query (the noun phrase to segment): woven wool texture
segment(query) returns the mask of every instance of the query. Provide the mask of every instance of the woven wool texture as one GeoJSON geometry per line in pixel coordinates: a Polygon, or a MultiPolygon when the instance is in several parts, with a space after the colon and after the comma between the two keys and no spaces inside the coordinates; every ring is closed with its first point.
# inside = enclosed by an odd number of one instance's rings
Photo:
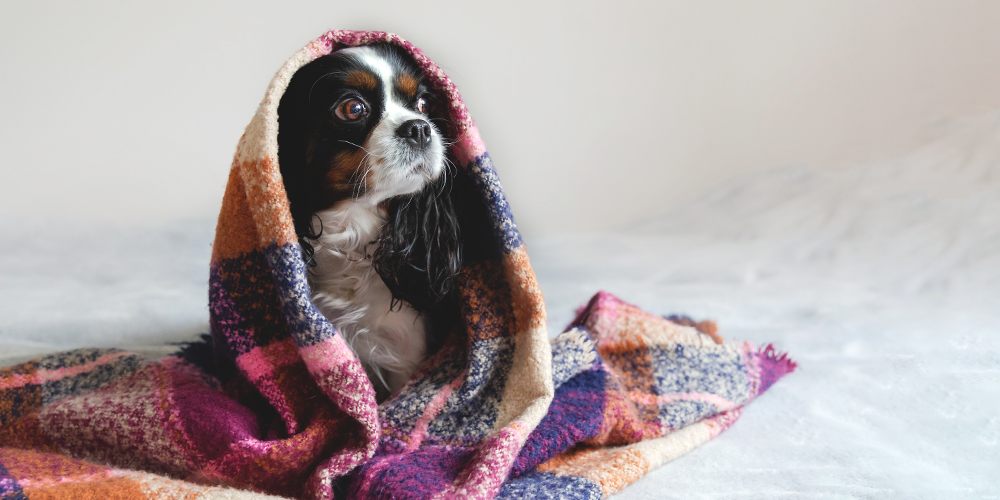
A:
{"type": "Polygon", "coordinates": [[[773,348],[723,342],[712,323],[648,314],[604,292],[596,294],[564,333],[549,341],[542,296],[492,163],[454,84],[417,49],[395,35],[379,32],[330,31],[298,52],[279,70],[237,148],[217,228],[210,273],[211,336],[157,362],[114,349],[88,349],[52,355],[0,371],[0,498],[309,498],[601,498],[612,494],[651,470],[709,440],[734,423],[743,406],[796,366],[773,348]],[[433,89],[448,101],[456,138],[449,155],[459,168],[456,189],[462,189],[463,235],[467,258],[459,280],[460,326],[399,394],[379,406],[365,372],[340,335],[313,305],[277,162],[277,104],[293,73],[305,63],[339,48],[378,42],[393,42],[408,51],[420,65],[433,89]]]}

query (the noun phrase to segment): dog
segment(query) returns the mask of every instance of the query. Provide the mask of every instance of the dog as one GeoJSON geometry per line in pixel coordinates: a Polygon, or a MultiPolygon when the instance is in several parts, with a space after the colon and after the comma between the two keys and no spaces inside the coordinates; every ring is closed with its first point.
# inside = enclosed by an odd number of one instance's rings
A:
{"type": "Polygon", "coordinates": [[[415,61],[403,49],[387,43],[341,49],[306,64],[294,74],[279,103],[278,162],[307,269],[313,302],[340,332],[364,366],[381,402],[404,386],[423,360],[441,345],[451,326],[450,317],[457,318],[455,288],[462,261],[462,248],[456,206],[451,192],[456,171],[446,152],[450,122],[439,110],[439,98],[427,85],[415,61]]]}

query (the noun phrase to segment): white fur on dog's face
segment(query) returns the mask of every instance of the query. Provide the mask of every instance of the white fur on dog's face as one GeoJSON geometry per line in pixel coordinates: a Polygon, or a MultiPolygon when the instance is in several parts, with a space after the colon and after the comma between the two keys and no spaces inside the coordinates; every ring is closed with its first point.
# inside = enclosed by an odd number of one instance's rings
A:
{"type": "Polygon", "coordinates": [[[361,199],[375,205],[393,197],[416,192],[438,177],[444,169],[444,147],[441,133],[427,117],[407,107],[394,90],[396,81],[399,76],[392,62],[370,47],[354,47],[341,50],[357,60],[377,75],[381,82],[383,104],[382,113],[377,124],[361,146],[366,154],[360,166],[367,182],[367,189],[361,199]],[[403,123],[414,119],[423,119],[430,125],[431,135],[430,145],[421,150],[416,150],[395,132],[403,123]]]}

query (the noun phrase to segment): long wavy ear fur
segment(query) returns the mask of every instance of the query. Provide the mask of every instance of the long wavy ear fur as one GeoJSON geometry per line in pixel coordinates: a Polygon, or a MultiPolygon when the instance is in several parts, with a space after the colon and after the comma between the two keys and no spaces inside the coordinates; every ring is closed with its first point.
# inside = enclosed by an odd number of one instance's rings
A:
{"type": "Polygon", "coordinates": [[[395,300],[404,300],[418,311],[433,316],[444,308],[449,308],[455,286],[455,282],[462,265],[462,246],[459,222],[452,191],[455,172],[446,171],[435,181],[416,194],[390,200],[387,207],[387,219],[372,256],[374,268],[392,293],[395,300]]]}

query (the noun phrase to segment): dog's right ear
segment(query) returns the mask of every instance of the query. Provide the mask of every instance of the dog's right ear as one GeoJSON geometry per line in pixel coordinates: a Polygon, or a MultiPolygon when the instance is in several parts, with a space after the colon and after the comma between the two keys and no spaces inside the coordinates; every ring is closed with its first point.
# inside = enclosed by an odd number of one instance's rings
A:
{"type": "Polygon", "coordinates": [[[316,190],[311,188],[318,181],[316,172],[310,172],[307,159],[310,141],[316,126],[315,119],[309,106],[310,100],[310,92],[316,80],[322,76],[325,61],[320,58],[300,68],[293,76],[279,102],[278,111],[278,161],[283,183],[289,202],[295,229],[308,261],[312,258],[312,248],[305,238],[318,238],[319,232],[312,226],[312,216],[317,210],[316,190]]]}

